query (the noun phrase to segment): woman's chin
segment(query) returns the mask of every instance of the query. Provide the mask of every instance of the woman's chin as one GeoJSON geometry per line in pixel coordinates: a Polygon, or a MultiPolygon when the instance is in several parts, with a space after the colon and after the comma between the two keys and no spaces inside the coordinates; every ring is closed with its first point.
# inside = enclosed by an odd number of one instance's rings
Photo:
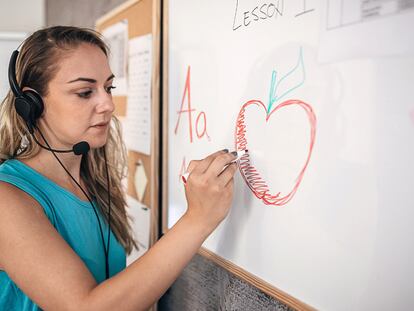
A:
{"type": "Polygon", "coordinates": [[[92,140],[88,141],[89,145],[90,145],[90,149],[97,149],[103,147],[107,142],[107,138],[106,136],[98,140],[98,138],[97,137],[92,140]]]}

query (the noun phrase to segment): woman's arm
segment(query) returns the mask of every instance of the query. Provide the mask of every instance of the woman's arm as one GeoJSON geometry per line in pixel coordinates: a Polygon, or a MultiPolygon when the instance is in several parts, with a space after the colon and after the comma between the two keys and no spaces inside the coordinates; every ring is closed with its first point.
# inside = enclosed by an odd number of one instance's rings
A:
{"type": "Polygon", "coordinates": [[[20,190],[8,184],[0,183],[0,197],[5,198],[0,201],[0,264],[19,287],[43,309],[76,310],[145,310],[160,297],[176,278],[197,251],[206,238],[226,216],[231,204],[233,193],[233,178],[236,168],[235,164],[230,165],[225,171],[221,172],[224,165],[234,159],[234,155],[223,152],[218,152],[200,161],[192,161],[189,168],[191,172],[187,182],[186,189],[188,209],[185,215],[143,256],[115,276],[98,285],[82,261],[54,229],[36,201],[20,190]]]}

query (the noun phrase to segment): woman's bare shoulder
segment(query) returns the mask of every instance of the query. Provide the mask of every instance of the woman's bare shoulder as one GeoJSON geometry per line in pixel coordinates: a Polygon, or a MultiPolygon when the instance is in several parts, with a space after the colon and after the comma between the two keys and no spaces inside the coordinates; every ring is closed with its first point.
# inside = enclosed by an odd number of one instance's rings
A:
{"type": "Polygon", "coordinates": [[[13,205],[18,204],[18,205],[23,204],[29,204],[32,206],[40,207],[40,205],[29,195],[24,191],[10,183],[2,181],[0,181],[0,197],[2,198],[0,201],[0,207],[1,207],[6,209],[8,207],[12,208],[13,205]]]}
{"type": "Polygon", "coordinates": [[[0,181],[0,215],[1,213],[0,222],[0,227],[7,228],[12,232],[15,230],[19,230],[19,226],[25,224],[19,220],[26,219],[36,219],[47,220],[47,216],[45,215],[42,207],[33,197],[21,189],[7,182],[0,181]]]}
{"type": "Polygon", "coordinates": [[[8,275],[19,288],[43,309],[58,309],[57,305],[64,309],[71,309],[67,306],[75,306],[89,289],[97,285],[94,278],[80,258],[55,229],[49,220],[38,202],[28,194],[13,185],[0,181],[0,237],[0,268],[6,271],[8,275]]]}
{"type": "MultiPolygon", "coordinates": [[[[10,236],[13,236],[27,224],[27,220],[31,219],[35,219],[38,217],[43,218],[43,212],[39,203],[21,189],[9,183],[0,180],[0,215],[1,213],[0,222],[0,229],[0,245],[10,240],[10,236]],[[1,237],[9,237],[6,241],[1,237]]],[[[1,260],[0,261],[0,270],[4,270],[1,260]]]]}

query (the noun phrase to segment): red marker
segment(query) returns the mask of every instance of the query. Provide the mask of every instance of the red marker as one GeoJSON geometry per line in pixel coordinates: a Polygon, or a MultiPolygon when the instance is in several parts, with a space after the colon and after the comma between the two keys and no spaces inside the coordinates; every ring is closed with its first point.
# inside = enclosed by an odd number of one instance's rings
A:
{"type": "MultiPolygon", "coordinates": [[[[224,170],[231,164],[236,162],[244,155],[249,151],[246,148],[245,150],[241,150],[237,152],[237,157],[229,163],[224,166],[223,169],[224,170]]],[[[185,172],[181,177],[183,183],[186,184],[188,178],[190,174],[189,172],[185,172]]]]}

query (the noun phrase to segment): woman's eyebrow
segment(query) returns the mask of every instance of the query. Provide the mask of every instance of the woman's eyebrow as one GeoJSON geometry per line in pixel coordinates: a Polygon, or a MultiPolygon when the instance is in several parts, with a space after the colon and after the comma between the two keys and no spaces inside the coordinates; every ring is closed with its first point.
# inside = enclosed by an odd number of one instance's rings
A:
{"type": "MultiPolygon", "coordinates": [[[[91,78],[79,77],[79,78],[72,80],[66,83],[71,83],[79,81],[84,81],[92,83],[96,83],[98,81],[96,80],[91,78]]],[[[108,81],[114,78],[115,77],[114,74],[112,74],[105,80],[108,81]]]]}

